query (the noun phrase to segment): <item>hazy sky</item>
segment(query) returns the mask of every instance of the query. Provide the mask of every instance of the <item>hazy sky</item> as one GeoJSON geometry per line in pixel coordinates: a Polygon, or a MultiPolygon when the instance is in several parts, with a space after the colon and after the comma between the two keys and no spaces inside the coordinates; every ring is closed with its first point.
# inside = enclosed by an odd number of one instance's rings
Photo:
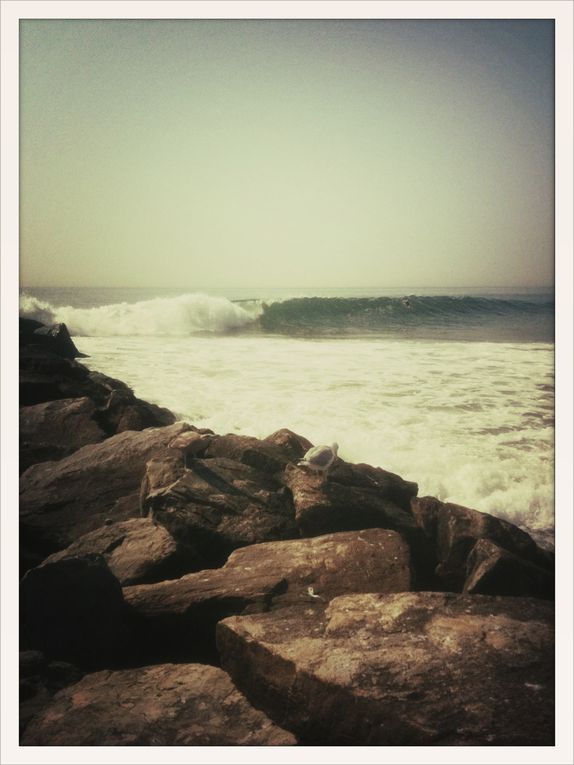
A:
{"type": "Polygon", "coordinates": [[[553,22],[546,21],[101,21],[21,20],[21,283],[26,286],[77,286],[287,287],[536,286],[553,284],[554,128],[553,22]]]}

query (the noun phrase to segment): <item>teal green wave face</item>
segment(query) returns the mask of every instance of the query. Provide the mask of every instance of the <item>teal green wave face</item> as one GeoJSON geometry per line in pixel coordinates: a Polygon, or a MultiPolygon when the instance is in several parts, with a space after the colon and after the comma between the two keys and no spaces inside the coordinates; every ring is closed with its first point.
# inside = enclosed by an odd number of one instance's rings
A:
{"type": "Polygon", "coordinates": [[[26,20],[21,22],[21,279],[23,285],[115,285],[204,287],[293,286],[537,286],[553,284],[554,132],[554,26],[550,21],[119,21],[26,20]]]}

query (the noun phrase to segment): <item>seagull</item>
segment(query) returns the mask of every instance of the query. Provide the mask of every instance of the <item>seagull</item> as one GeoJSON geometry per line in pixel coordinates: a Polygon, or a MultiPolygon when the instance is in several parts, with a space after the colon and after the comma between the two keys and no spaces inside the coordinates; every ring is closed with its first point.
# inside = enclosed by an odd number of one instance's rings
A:
{"type": "Polygon", "coordinates": [[[308,467],[313,470],[326,474],[331,466],[337,458],[338,444],[334,443],[330,446],[322,445],[314,447],[307,451],[303,458],[299,461],[298,465],[308,467]]]}

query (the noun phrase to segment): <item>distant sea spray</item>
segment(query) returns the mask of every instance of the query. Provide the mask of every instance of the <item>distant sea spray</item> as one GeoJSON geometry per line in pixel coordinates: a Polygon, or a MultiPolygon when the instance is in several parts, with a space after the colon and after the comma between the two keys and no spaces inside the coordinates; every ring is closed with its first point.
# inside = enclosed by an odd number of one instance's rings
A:
{"type": "Polygon", "coordinates": [[[298,336],[321,336],[378,335],[469,340],[499,340],[533,342],[553,342],[554,302],[550,299],[526,299],[468,296],[340,297],[301,297],[275,300],[247,299],[233,301],[228,298],[196,293],[85,307],[59,306],[25,292],[21,297],[21,315],[47,323],[65,322],[73,336],[168,336],[179,337],[202,333],[258,332],[298,336]]]}

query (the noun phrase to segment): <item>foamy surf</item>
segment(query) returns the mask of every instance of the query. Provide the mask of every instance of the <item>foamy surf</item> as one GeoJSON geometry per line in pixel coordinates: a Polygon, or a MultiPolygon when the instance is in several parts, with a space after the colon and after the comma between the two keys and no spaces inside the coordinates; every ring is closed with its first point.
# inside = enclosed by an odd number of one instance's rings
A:
{"type": "Polygon", "coordinates": [[[113,346],[104,338],[85,338],[79,346],[90,355],[86,365],[128,382],[140,397],[167,407],[198,427],[262,437],[286,426],[318,444],[338,441],[342,459],[381,466],[419,484],[419,492],[506,518],[548,543],[553,531],[553,348],[547,344],[466,343],[381,340],[321,340],[243,335],[230,337],[126,338],[113,346]]]}

